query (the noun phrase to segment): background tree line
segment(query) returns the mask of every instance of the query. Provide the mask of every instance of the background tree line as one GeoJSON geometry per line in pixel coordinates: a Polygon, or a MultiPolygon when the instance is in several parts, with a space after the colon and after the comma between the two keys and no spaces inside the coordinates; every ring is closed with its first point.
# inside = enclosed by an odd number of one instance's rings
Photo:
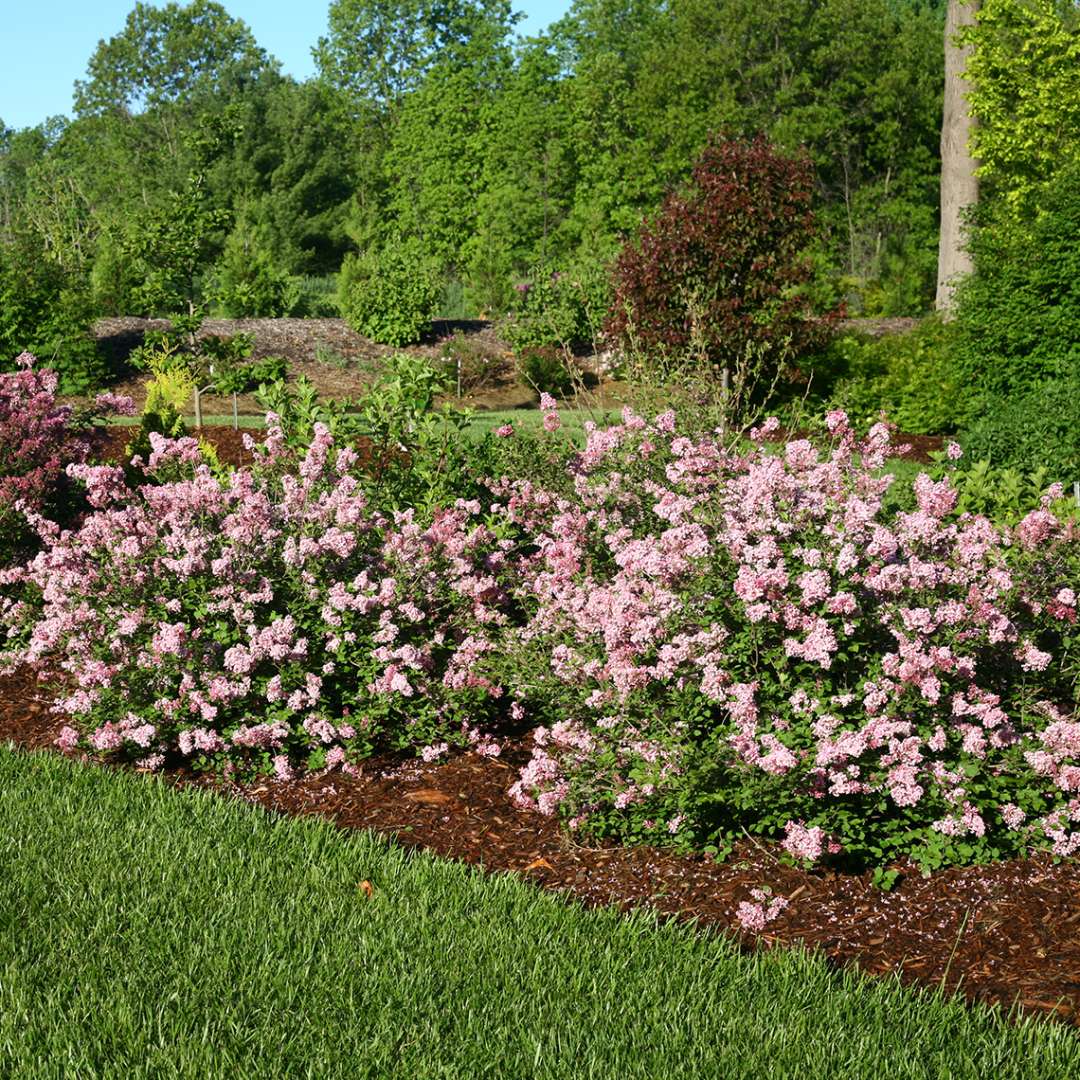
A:
{"type": "Polygon", "coordinates": [[[326,37],[316,44],[317,76],[303,83],[286,76],[241,22],[212,0],[154,8],[137,3],[120,33],[100,43],[76,89],[74,115],[17,131],[0,127],[0,239],[23,278],[61,280],[70,302],[102,315],[163,313],[171,298],[145,285],[160,264],[161,234],[196,185],[203,233],[192,291],[229,315],[329,313],[326,280],[352,251],[377,260],[388,249],[419,251],[437,275],[445,314],[499,313],[512,304],[515,284],[544,269],[603,264],[672,187],[686,180],[711,131],[747,137],[763,131],[782,149],[804,150],[812,161],[820,237],[813,255],[828,289],[857,312],[913,315],[931,306],[935,282],[942,87],[942,3],[913,0],[581,0],[543,35],[520,39],[508,0],[332,0],[326,37]]]}

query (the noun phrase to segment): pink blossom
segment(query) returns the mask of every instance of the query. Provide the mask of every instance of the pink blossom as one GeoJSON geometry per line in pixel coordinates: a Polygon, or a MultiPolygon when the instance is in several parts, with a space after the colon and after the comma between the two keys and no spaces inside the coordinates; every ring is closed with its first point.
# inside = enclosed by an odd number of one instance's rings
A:
{"type": "Polygon", "coordinates": [[[75,749],[78,745],[80,737],[77,730],[68,725],[62,727],[59,735],[55,741],[60,750],[65,752],[69,752],[75,749]]]}
{"type": "Polygon", "coordinates": [[[784,849],[797,858],[810,863],[816,862],[821,856],[826,839],[824,832],[819,826],[807,827],[800,822],[790,821],[785,824],[785,838],[782,845],[784,849]]]}
{"type": "Polygon", "coordinates": [[[787,898],[779,896],[771,896],[766,889],[755,888],[750,891],[752,899],[748,901],[744,900],[739,903],[736,910],[736,918],[744,930],[759,932],[770,922],[779,916],[788,906],[787,898]]]}

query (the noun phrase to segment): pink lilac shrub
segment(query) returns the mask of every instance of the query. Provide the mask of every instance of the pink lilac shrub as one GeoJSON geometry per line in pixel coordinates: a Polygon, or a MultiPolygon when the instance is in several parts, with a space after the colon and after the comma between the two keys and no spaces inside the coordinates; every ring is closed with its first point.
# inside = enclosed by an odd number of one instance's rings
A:
{"type": "MultiPolygon", "coordinates": [[[[71,717],[62,743],[156,767],[183,758],[202,766],[247,765],[284,778],[297,768],[345,766],[378,746],[411,747],[434,762],[455,745],[497,755],[496,720],[533,723],[533,754],[511,791],[519,806],[563,818],[579,832],[725,850],[744,832],[774,838],[800,863],[838,857],[881,866],[905,855],[927,868],[1044,848],[1064,857],[1080,848],[1080,727],[1076,641],[1080,537],[1050,511],[1057,490],[1013,529],[957,512],[949,480],[916,479],[912,512],[884,513],[889,430],[880,424],[858,442],[841,412],[827,417],[833,443],[823,451],[804,440],[734,451],[713,435],[686,435],[670,411],[649,422],[627,409],[620,425],[589,431],[567,472],[546,481],[492,480],[490,502],[461,501],[425,517],[372,505],[356,475],[357,457],[320,426],[303,460],[293,459],[272,424],[261,465],[219,480],[201,463],[194,442],[154,437],[147,467],[158,482],[130,488],[120,468],[72,465],[94,510],[77,529],[64,531],[39,518],[44,549],[29,565],[2,574],[8,665],[31,662],[66,688],[58,707],[71,717]]],[[[555,402],[544,402],[552,440],[558,429],[555,402]]]]}
{"type": "Polygon", "coordinates": [[[521,703],[539,722],[533,755],[511,792],[520,806],[566,817],[579,831],[727,847],[743,830],[780,839],[793,857],[807,864],[834,855],[880,865],[906,854],[927,868],[1046,846],[1064,856],[1080,848],[1080,718],[1077,714],[1076,583],[1080,576],[1078,531],[1049,512],[1056,490],[1012,530],[954,511],[956,490],[923,474],[914,482],[917,508],[887,519],[880,507],[892,477],[879,473],[889,449],[889,429],[880,424],[858,443],[842,413],[829,414],[833,446],[824,452],[804,440],[732,453],[715,438],[679,435],[671,413],[649,423],[627,410],[620,426],[590,430],[567,491],[552,493],[521,481],[496,485],[502,512],[526,537],[508,586],[523,617],[503,632],[489,677],[517,685],[521,703]]]}
{"type": "Polygon", "coordinates": [[[31,663],[64,690],[56,707],[70,718],[62,744],[133,760],[146,769],[183,759],[201,766],[236,764],[287,777],[293,768],[345,765],[377,746],[437,746],[485,741],[476,722],[502,690],[475,671],[490,643],[488,631],[503,620],[497,579],[504,557],[474,502],[444,508],[422,526],[410,510],[386,515],[371,506],[354,474],[355,451],[335,448],[326,426],[316,425],[314,440],[294,469],[280,430],[271,427],[261,468],[218,480],[200,460],[196,441],[151,435],[148,483],[130,489],[121,467],[72,465],[68,472],[85,484],[92,511],[74,531],[43,527],[44,549],[25,567],[2,574],[10,595],[3,605],[8,631],[7,664],[31,663]]]}
{"type": "Polygon", "coordinates": [[[0,555],[5,561],[15,552],[34,542],[34,535],[28,528],[24,511],[35,513],[50,510],[66,479],[64,472],[67,463],[84,461],[90,448],[85,439],[73,428],[73,410],[56,402],[58,378],[53,370],[35,368],[35,358],[26,352],[17,357],[18,371],[0,374],[0,555]]]}
{"type": "Polygon", "coordinates": [[[780,896],[771,896],[768,890],[754,887],[751,891],[751,899],[742,901],[736,907],[735,918],[744,930],[759,932],[763,930],[767,924],[775,920],[789,905],[787,898],[780,896]]]}

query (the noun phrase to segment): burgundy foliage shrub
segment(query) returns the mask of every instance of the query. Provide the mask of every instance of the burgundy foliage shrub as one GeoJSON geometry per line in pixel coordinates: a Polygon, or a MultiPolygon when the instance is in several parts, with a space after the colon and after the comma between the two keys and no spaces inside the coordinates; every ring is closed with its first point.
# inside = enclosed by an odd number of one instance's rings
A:
{"type": "Polygon", "coordinates": [[[814,274],[805,252],[817,234],[811,206],[813,177],[809,159],[784,156],[762,135],[752,141],[712,138],[697,161],[686,190],[670,193],[654,218],[645,220],[636,239],[626,243],[613,269],[614,299],[606,331],[625,344],[659,356],[677,355],[697,344],[718,367],[735,364],[756,350],[774,363],[822,342],[839,310],[816,315],[804,291],[814,274]]]}

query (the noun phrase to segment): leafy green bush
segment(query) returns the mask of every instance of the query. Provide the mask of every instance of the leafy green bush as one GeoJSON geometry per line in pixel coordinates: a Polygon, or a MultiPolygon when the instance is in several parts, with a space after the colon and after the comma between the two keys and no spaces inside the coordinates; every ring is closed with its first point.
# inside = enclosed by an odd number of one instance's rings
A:
{"type": "Polygon", "coordinates": [[[10,244],[0,242],[0,368],[12,371],[16,357],[25,352],[33,353],[57,372],[60,392],[64,394],[83,393],[100,384],[104,377],[106,366],[101,351],[89,331],[92,320],[92,307],[88,294],[68,272],[44,256],[30,237],[23,237],[10,244]]]}
{"type": "Polygon", "coordinates": [[[607,269],[598,263],[581,262],[563,271],[543,264],[535,267],[527,280],[515,285],[515,298],[510,313],[501,326],[502,335],[515,350],[548,346],[573,347],[590,344],[599,338],[610,302],[610,285],[607,269]]]}
{"type": "Polygon", "coordinates": [[[936,434],[954,432],[960,419],[964,389],[955,366],[956,330],[936,319],[928,319],[910,333],[885,335],[876,339],[848,333],[837,338],[809,364],[813,390],[832,408],[843,408],[858,427],[865,428],[879,419],[882,411],[906,434],[936,434]]]}
{"type": "Polygon", "coordinates": [[[1036,383],[1023,392],[1001,393],[981,399],[982,414],[961,431],[959,440],[967,455],[973,460],[986,459],[996,468],[1013,468],[1028,472],[1044,468],[1052,481],[1071,482],[1080,478],[1080,374],[1036,383]]]}
{"type": "Polygon", "coordinates": [[[416,342],[427,332],[441,296],[441,287],[437,264],[427,255],[420,241],[393,239],[381,249],[346,256],[340,273],[338,301],[343,316],[352,328],[374,341],[395,346],[402,346],[416,342]]]}
{"type": "MultiPolygon", "coordinates": [[[[1080,195],[1080,167],[1073,167],[1056,176],[1042,188],[1037,211],[1030,220],[1016,220],[991,201],[981,206],[973,217],[969,243],[976,269],[957,289],[957,373],[962,385],[971,386],[975,392],[968,406],[969,419],[1001,411],[1003,398],[1018,393],[1026,394],[1036,385],[1071,377],[1080,362],[1080,195]]],[[[1063,395],[1054,398],[1064,404],[1063,395]]]]}
{"type": "Polygon", "coordinates": [[[390,357],[379,379],[360,400],[344,399],[321,400],[314,385],[303,375],[292,386],[280,381],[260,387],[256,397],[262,407],[275,414],[283,443],[300,453],[317,438],[319,425],[324,425],[335,441],[356,444],[362,451],[364,483],[377,506],[392,509],[429,508],[476,495],[481,469],[472,468],[476,452],[464,435],[468,414],[452,407],[435,408],[435,398],[447,385],[447,375],[422,358],[403,354],[390,357]]]}
{"type": "MultiPolygon", "coordinates": [[[[971,462],[961,461],[958,467],[950,467],[941,462],[933,474],[936,480],[947,474],[952,487],[958,492],[955,508],[956,515],[961,516],[967,513],[983,515],[997,524],[1014,526],[1030,512],[1039,508],[1051,481],[1048,470],[1042,466],[1028,473],[1014,468],[994,468],[986,458],[971,462]]],[[[1070,492],[1050,508],[1062,520],[1074,516],[1076,505],[1070,492]]],[[[946,454],[940,454],[939,459],[946,459],[946,454]]]]}
{"type": "Polygon", "coordinates": [[[519,373],[522,380],[538,393],[548,393],[557,397],[564,397],[572,393],[575,387],[575,374],[571,366],[571,362],[563,351],[553,347],[531,346],[522,350],[518,361],[519,373]]]}
{"type": "Polygon", "coordinates": [[[215,392],[219,394],[238,394],[253,390],[261,384],[285,379],[288,367],[286,358],[270,355],[254,360],[250,359],[254,344],[251,334],[242,333],[231,336],[221,336],[211,335],[200,339],[198,343],[200,354],[215,392]]]}

